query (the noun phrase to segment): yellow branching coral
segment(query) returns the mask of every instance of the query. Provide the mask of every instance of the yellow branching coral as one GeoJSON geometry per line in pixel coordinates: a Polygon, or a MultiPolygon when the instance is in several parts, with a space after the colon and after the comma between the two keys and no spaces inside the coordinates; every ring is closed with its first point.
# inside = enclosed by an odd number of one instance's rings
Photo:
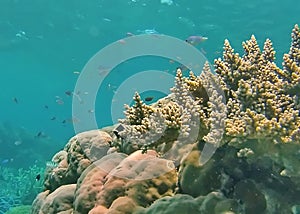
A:
{"type": "Polygon", "coordinates": [[[250,40],[247,41],[242,43],[243,47],[245,51],[244,58],[243,56],[244,61],[250,61],[251,65],[253,67],[259,64],[259,61],[261,56],[261,52],[256,40],[254,36],[255,35],[252,35],[250,40]]]}
{"type": "Polygon", "coordinates": [[[169,128],[178,129],[179,129],[182,124],[181,119],[180,121],[180,116],[182,113],[180,107],[177,103],[173,102],[169,102],[164,106],[163,107],[161,111],[162,111],[163,116],[165,119],[165,123],[169,128]]]}
{"type": "Polygon", "coordinates": [[[232,88],[236,88],[238,80],[242,78],[246,78],[247,73],[243,73],[241,72],[236,69],[240,68],[242,63],[243,63],[241,59],[237,53],[234,53],[234,49],[231,46],[228,40],[225,40],[224,45],[223,60],[219,58],[219,59],[215,60],[215,65],[216,71],[221,77],[228,86],[228,87],[232,88]]]}
{"type": "Polygon", "coordinates": [[[226,120],[226,135],[231,137],[265,139],[270,138],[277,142],[291,142],[299,139],[299,122],[300,118],[299,105],[299,98],[295,92],[286,89],[294,89],[299,87],[300,75],[299,61],[300,57],[300,35],[298,26],[296,25],[292,33],[292,42],[290,52],[284,56],[284,70],[282,70],[274,64],[275,56],[275,52],[271,40],[267,39],[264,44],[263,51],[261,51],[254,36],[252,36],[250,40],[242,43],[245,53],[241,58],[235,54],[228,41],[229,40],[225,40],[223,58],[215,61],[215,71],[222,79],[224,92],[226,93],[227,101],[228,116],[226,120]],[[286,83],[291,85],[286,87],[286,83]]]}
{"type": "Polygon", "coordinates": [[[149,106],[144,104],[137,93],[134,97],[135,105],[131,107],[127,106],[125,111],[126,119],[119,121],[124,126],[124,130],[119,133],[126,143],[137,145],[137,149],[144,147],[155,149],[160,153],[175,146],[178,147],[186,146],[182,144],[192,144],[206,136],[206,140],[212,143],[216,143],[216,139],[222,139],[223,132],[215,131],[218,129],[224,130],[218,126],[224,126],[225,122],[226,114],[218,114],[217,112],[226,108],[225,104],[222,105],[224,98],[215,90],[219,84],[220,79],[211,73],[208,63],[204,67],[204,75],[196,76],[191,71],[189,77],[184,77],[180,69],[177,70],[174,87],[171,89],[172,94],[153,105],[149,106]],[[211,133],[207,135],[210,131],[211,133]]]}
{"type": "Polygon", "coordinates": [[[283,60],[284,60],[283,65],[283,70],[287,77],[287,89],[291,91],[293,94],[297,93],[299,97],[300,81],[300,33],[299,26],[295,25],[291,35],[292,41],[289,53],[284,55],[283,60]]]}
{"type": "Polygon", "coordinates": [[[126,117],[125,122],[123,119],[122,122],[132,125],[142,125],[142,120],[150,115],[153,111],[153,109],[149,106],[143,103],[143,102],[139,94],[136,92],[133,98],[135,104],[131,107],[127,105],[125,105],[125,107],[126,111],[124,112],[126,117]]]}
{"type": "Polygon", "coordinates": [[[135,105],[131,107],[126,106],[126,119],[120,121],[125,127],[122,136],[132,143],[142,145],[155,149],[163,144],[170,146],[179,138],[183,141],[189,140],[195,142],[202,139],[208,142],[216,142],[220,139],[226,139],[222,142],[228,142],[232,139],[270,139],[275,142],[299,142],[300,112],[300,103],[298,94],[288,89],[298,87],[300,75],[299,68],[299,48],[300,34],[297,24],[292,32],[292,43],[290,51],[284,58],[284,69],[280,69],[275,63],[275,52],[271,40],[267,39],[264,44],[262,51],[253,35],[250,40],[243,42],[244,54],[241,56],[235,53],[228,40],[225,40],[223,58],[215,60],[214,65],[217,75],[213,75],[210,71],[210,65],[206,63],[200,76],[196,76],[192,71],[188,77],[184,77],[180,69],[176,70],[175,85],[171,90],[172,94],[150,106],[145,105],[137,93],[134,97],[135,105]],[[287,88],[286,84],[292,85],[287,88]]]}
{"type": "Polygon", "coordinates": [[[266,39],[266,41],[265,41],[263,50],[262,54],[265,61],[273,62],[275,59],[275,53],[276,53],[273,47],[273,45],[270,39],[266,39]]]}

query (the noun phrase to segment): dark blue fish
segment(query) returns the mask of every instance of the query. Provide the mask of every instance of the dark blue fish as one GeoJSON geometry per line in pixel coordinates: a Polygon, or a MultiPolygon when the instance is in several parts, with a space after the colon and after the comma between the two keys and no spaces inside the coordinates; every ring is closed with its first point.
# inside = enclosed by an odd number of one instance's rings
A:
{"type": "Polygon", "coordinates": [[[149,102],[153,100],[155,98],[151,96],[150,97],[146,97],[145,100],[147,102],[149,102]]]}
{"type": "Polygon", "coordinates": [[[17,98],[15,96],[12,100],[13,100],[13,103],[14,101],[17,105],[19,103],[17,98]]]}
{"type": "Polygon", "coordinates": [[[41,175],[39,174],[37,174],[36,179],[36,181],[39,181],[41,177],[41,175]]]}

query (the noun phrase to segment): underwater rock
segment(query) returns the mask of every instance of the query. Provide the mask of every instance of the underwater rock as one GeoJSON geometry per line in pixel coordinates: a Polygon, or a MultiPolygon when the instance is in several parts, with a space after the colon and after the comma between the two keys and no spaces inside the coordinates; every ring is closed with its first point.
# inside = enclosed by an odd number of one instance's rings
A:
{"type": "Polygon", "coordinates": [[[168,214],[179,213],[200,214],[198,213],[205,214],[228,214],[241,213],[242,208],[236,200],[230,199],[226,199],[221,192],[212,192],[207,195],[201,196],[195,198],[189,195],[185,194],[177,194],[172,197],[167,196],[157,200],[147,208],[142,208],[137,210],[134,214],[168,214]]]}
{"type": "Polygon", "coordinates": [[[133,153],[126,158],[106,176],[106,180],[100,193],[97,204],[110,208],[116,199],[120,197],[126,196],[132,199],[138,206],[147,206],[157,199],[167,195],[173,195],[177,181],[176,168],[167,160],[156,157],[157,153],[150,150],[148,152],[143,154],[142,151],[137,151],[133,153]]]}
{"type": "MultiPolygon", "coordinates": [[[[113,153],[105,156],[99,160],[94,162],[83,171],[76,184],[65,185],[60,186],[52,193],[48,190],[40,194],[35,200],[33,204],[33,214],[42,211],[44,214],[47,209],[50,214],[54,212],[49,204],[58,203],[56,198],[61,198],[63,202],[67,202],[65,211],[69,212],[69,201],[73,213],[105,213],[108,211],[114,213],[123,213],[127,210],[125,213],[131,213],[139,207],[144,207],[148,206],[157,199],[166,196],[170,196],[174,194],[177,181],[177,174],[175,166],[172,161],[160,158],[156,152],[152,150],[147,150],[147,152],[137,151],[128,156],[123,153],[113,153]],[[69,188],[67,196],[61,195],[61,190],[69,187],[71,185],[73,189],[69,188]],[[72,194],[72,201],[69,200],[72,194]]],[[[62,210],[61,205],[57,205],[58,209],[62,210]]]]}
{"type": "Polygon", "coordinates": [[[103,186],[106,181],[106,177],[110,171],[118,165],[126,156],[125,154],[116,153],[114,154],[108,155],[97,161],[91,164],[81,175],[77,182],[77,187],[75,192],[74,209],[74,213],[86,213],[92,209],[95,206],[95,202],[99,201],[100,197],[100,193],[103,186]]]}
{"type": "Polygon", "coordinates": [[[265,197],[262,192],[258,189],[254,182],[250,180],[243,180],[241,181],[235,185],[234,190],[234,196],[237,200],[241,200],[244,205],[246,214],[257,213],[263,213],[266,209],[267,205],[265,197]]]}
{"type": "Polygon", "coordinates": [[[71,214],[73,209],[74,193],[76,188],[76,184],[68,184],[70,185],[65,185],[61,186],[58,188],[53,192],[49,194],[46,194],[50,192],[49,191],[39,194],[33,203],[33,205],[32,214],[55,214],[60,213],[62,212],[71,214]]]}
{"type": "Polygon", "coordinates": [[[200,156],[200,151],[194,150],[187,157],[180,165],[179,174],[179,188],[181,193],[188,194],[194,197],[200,196],[202,195],[206,195],[211,192],[216,190],[221,189],[221,172],[217,165],[216,159],[212,158],[203,166],[200,166],[199,160],[200,156]]]}
{"type": "Polygon", "coordinates": [[[182,213],[188,213],[192,214],[200,212],[199,208],[199,204],[200,204],[198,200],[189,195],[180,194],[176,194],[174,197],[167,196],[157,200],[149,207],[145,209],[141,209],[135,212],[135,214],[163,214],[182,213]]]}
{"type": "Polygon", "coordinates": [[[56,164],[52,167],[48,168],[45,177],[44,185],[46,189],[53,191],[58,187],[62,185],[67,184],[76,183],[82,172],[93,162],[97,160],[106,155],[109,149],[112,138],[109,134],[103,131],[97,130],[93,130],[80,133],[70,139],[63,151],[58,152],[53,158],[52,162],[56,164]]]}
{"type": "Polygon", "coordinates": [[[124,197],[119,197],[115,200],[114,200],[109,209],[109,213],[122,214],[131,214],[137,209],[138,205],[132,198],[127,196],[122,196],[124,197]]]}

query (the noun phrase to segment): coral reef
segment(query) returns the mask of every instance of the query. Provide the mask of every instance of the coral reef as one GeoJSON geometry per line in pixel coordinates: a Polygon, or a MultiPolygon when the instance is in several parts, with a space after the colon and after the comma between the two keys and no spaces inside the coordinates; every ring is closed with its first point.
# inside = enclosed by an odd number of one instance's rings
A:
{"type": "Polygon", "coordinates": [[[270,40],[266,40],[263,51],[261,53],[254,35],[250,40],[243,43],[245,54],[241,57],[237,54],[235,54],[228,40],[225,41],[223,59],[219,59],[215,60],[216,71],[223,81],[223,89],[226,94],[228,102],[227,106],[228,114],[226,121],[226,133],[229,138],[239,138],[239,140],[246,139],[271,139],[275,142],[282,143],[299,141],[299,109],[295,106],[296,102],[296,98],[292,94],[288,93],[287,89],[283,86],[288,84],[285,79],[286,70],[282,70],[274,64],[275,54],[270,40]]]}
{"type": "Polygon", "coordinates": [[[199,213],[207,214],[214,213],[223,214],[227,213],[229,214],[236,213],[240,213],[242,210],[240,205],[239,205],[237,200],[230,199],[226,199],[221,192],[212,192],[207,195],[194,198],[192,196],[183,194],[177,194],[173,197],[164,197],[154,202],[149,208],[145,209],[136,210],[136,214],[158,214],[156,213],[162,214],[185,213],[190,213],[194,214],[199,213]]]}
{"type": "Polygon", "coordinates": [[[52,158],[52,162],[55,163],[53,166],[47,168],[44,185],[46,189],[53,191],[58,187],[65,184],[70,184],[75,183],[80,176],[83,171],[94,161],[104,156],[110,147],[110,144],[112,140],[111,136],[105,132],[97,130],[93,130],[91,131],[84,132],[72,137],[66,146],[65,146],[64,150],[59,152],[52,158]]]}
{"type": "Polygon", "coordinates": [[[5,167],[0,167],[1,174],[0,177],[0,213],[4,213],[12,207],[18,206],[22,204],[30,205],[36,196],[42,189],[42,180],[36,182],[35,177],[39,174],[43,174],[44,168],[36,166],[33,166],[27,169],[21,168],[17,170],[13,168],[5,167]]]}
{"type": "Polygon", "coordinates": [[[72,213],[72,205],[74,198],[74,192],[76,188],[76,184],[67,184],[69,185],[64,185],[57,188],[55,191],[51,192],[48,190],[38,195],[34,202],[33,203],[33,207],[31,213],[47,214],[64,212],[65,213],[72,213]]]}
{"type": "Polygon", "coordinates": [[[179,162],[186,153],[191,150],[195,143],[202,139],[211,144],[217,147],[223,135],[226,115],[226,111],[225,98],[219,86],[219,79],[215,76],[211,74],[209,63],[205,63],[203,74],[197,78],[191,71],[189,78],[183,76],[182,71],[178,68],[175,80],[175,85],[171,90],[172,94],[167,97],[160,100],[155,104],[150,106],[145,105],[138,94],[136,93],[134,97],[135,104],[132,107],[126,106],[125,114],[126,118],[119,121],[121,125],[125,128],[118,133],[121,139],[119,146],[121,152],[130,153],[135,150],[140,149],[154,149],[163,157],[179,162]],[[141,116],[139,120],[131,120],[137,116],[141,116]],[[131,121],[140,121],[138,123],[131,121]]]}
{"type": "Polygon", "coordinates": [[[211,73],[209,63],[205,64],[201,75],[197,76],[192,72],[186,77],[179,68],[175,78],[175,84],[168,96],[149,106],[144,103],[137,92],[134,96],[134,106],[125,106],[125,117],[114,126],[82,133],[70,139],[65,148],[54,156],[45,175],[44,191],[38,195],[33,204],[32,213],[87,213],[91,214],[110,213],[150,213],[162,214],[173,213],[297,213],[299,209],[300,193],[300,106],[299,96],[300,34],[298,25],[294,26],[292,33],[292,41],[289,53],[284,55],[283,69],[275,64],[275,53],[271,40],[267,39],[261,51],[254,36],[242,44],[244,49],[243,56],[235,53],[228,40],[225,39],[223,57],[214,61],[215,75],[211,73]]]}
{"type": "Polygon", "coordinates": [[[30,213],[31,209],[31,205],[23,205],[19,206],[12,208],[7,212],[5,213],[8,214],[26,214],[30,213]]]}
{"type": "Polygon", "coordinates": [[[49,214],[62,212],[67,213],[105,213],[109,211],[113,212],[117,210],[129,210],[125,213],[130,213],[140,206],[144,207],[148,206],[155,200],[164,196],[170,196],[174,194],[177,181],[177,175],[174,163],[157,157],[157,152],[148,150],[146,154],[141,151],[137,151],[128,156],[126,154],[116,153],[109,154],[94,162],[84,170],[77,182],[78,183],[62,185],[53,191],[48,189],[38,195],[33,204],[32,213],[45,213],[49,214]]]}
{"type": "Polygon", "coordinates": [[[21,203],[20,199],[16,196],[12,196],[2,195],[0,198],[0,213],[2,214],[6,213],[9,209],[13,208],[13,207],[21,205],[21,203]]]}
{"type": "Polygon", "coordinates": [[[226,130],[225,142],[240,149],[249,148],[258,156],[262,155],[267,156],[277,163],[283,166],[281,174],[290,177],[299,176],[299,164],[295,164],[297,161],[297,153],[292,149],[297,149],[300,139],[300,114],[299,97],[296,91],[299,84],[299,80],[297,76],[299,73],[299,48],[300,36],[298,24],[294,26],[292,33],[292,41],[289,54],[284,55],[283,69],[279,69],[274,62],[275,56],[275,52],[269,39],[265,43],[262,52],[259,47],[253,35],[249,41],[243,43],[245,54],[241,57],[235,53],[227,40],[225,41],[223,59],[219,59],[215,60],[215,66],[217,74],[221,77],[223,89],[226,94],[228,115],[226,119],[226,130]]]}

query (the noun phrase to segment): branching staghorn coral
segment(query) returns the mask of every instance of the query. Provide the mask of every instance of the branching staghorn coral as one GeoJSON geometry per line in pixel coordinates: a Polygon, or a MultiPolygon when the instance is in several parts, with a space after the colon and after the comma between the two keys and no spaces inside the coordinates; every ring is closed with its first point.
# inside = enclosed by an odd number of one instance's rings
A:
{"type": "Polygon", "coordinates": [[[199,76],[195,76],[191,71],[189,77],[184,77],[180,69],[178,69],[175,79],[175,84],[171,91],[172,93],[167,97],[160,100],[155,104],[150,106],[145,105],[137,94],[134,95],[135,105],[131,107],[125,106],[126,109],[125,114],[126,118],[119,122],[124,126],[124,130],[119,133],[122,137],[126,144],[138,145],[135,149],[146,148],[156,149],[161,154],[165,154],[167,157],[172,159],[179,154],[174,151],[181,150],[186,151],[192,145],[202,139],[213,144],[218,144],[222,137],[224,131],[218,131],[224,129],[224,123],[226,116],[226,108],[224,96],[219,94],[221,90],[218,86],[220,81],[216,76],[212,74],[208,62],[204,67],[204,72],[199,76]],[[215,89],[219,88],[219,92],[215,89]]]}
{"type": "Polygon", "coordinates": [[[274,64],[275,54],[271,41],[267,39],[264,45],[263,51],[261,51],[254,36],[252,36],[250,40],[243,43],[245,54],[241,57],[235,54],[227,39],[225,40],[223,58],[215,60],[215,66],[217,74],[222,78],[222,86],[227,98],[227,102],[228,116],[226,120],[226,135],[232,137],[262,139],[271,139],[275,142],[286,142],[299,141],[299,129],[300,125],[299,110],[299,105],[297,108],[298,97],[291,93],[285,88],[295,88],[297,84],[297,73],[299,70],[299,29],[296,24],[292,34],[292,41],[290,53],[284,56],[284,71],[274,64]]]}
{"type": "MultiPolygon", "coordinates": [[[[182,75],[181,70],[178,69],[175,81],[175,87],[172,89],[173,95],[168,97],[168,102],[165,102],[161,99],[156,105],[148,106],[144,104],[137,93],[134,96],[135,105],[131,107],[125,106],[126,109],[125,114],[126,118],[119,122],[124,126],[124,130],[120,134],[126,142],[135,145],[139,145],[136,147],[145,149],[158,147],[162,153],[171,148],[174,141],[178,139],[179,135],[181,141],[188,138],[190,134],[195,128],[198,129],[199,119],[195,120],[192,128],[189,123],[190,122],[198,117],[200,111],[197,103],[190,92],[188,87],[182,75]],[[189,110],[193,108],[193,113],[189,110]]],[[[197,139],[197,135],[195,140],[197,139]]]]}
{"type": "Polygon", "coordinates": [[[208,122],[207,127],[210,127],[208,134],[203,137],[206,142],[218,146],[222,139],[224,133],[225,123],[225,119],[227,116],[226,102],[224,93],[221,86],[221,80],[216,76],[211,73],[210,68],[208,63],[206,63],[203,69],[203,73],[198,77],[201,78],[207,94],[208,94],[209,98],[207,102],[209,115],[207,122],[208,122]]]}
{"type": "Polygon", "coordinates": [[[133,107],[132,107],[125,105],[126,112],[125,110],[126,119],[122,122],[131,125],[142,125],[143,123],[143,119],[148,117],[153,111],[153,109],[145,104],[143,102],[139,94],[136,92],[133,98],[133,99],[135,103],[133,107]]]}
{"type": "Polygon", "coordinates": [[[292,41],[289,53],[288,54],[284,54],[283,61],[284,59],[283,65],[283,69],[286,79],[288,85],[286,87],[293,93],[298,95],[299,97],[300,81],[300,33],[299,26],[295,25],[291,35],[292,41]]]}

